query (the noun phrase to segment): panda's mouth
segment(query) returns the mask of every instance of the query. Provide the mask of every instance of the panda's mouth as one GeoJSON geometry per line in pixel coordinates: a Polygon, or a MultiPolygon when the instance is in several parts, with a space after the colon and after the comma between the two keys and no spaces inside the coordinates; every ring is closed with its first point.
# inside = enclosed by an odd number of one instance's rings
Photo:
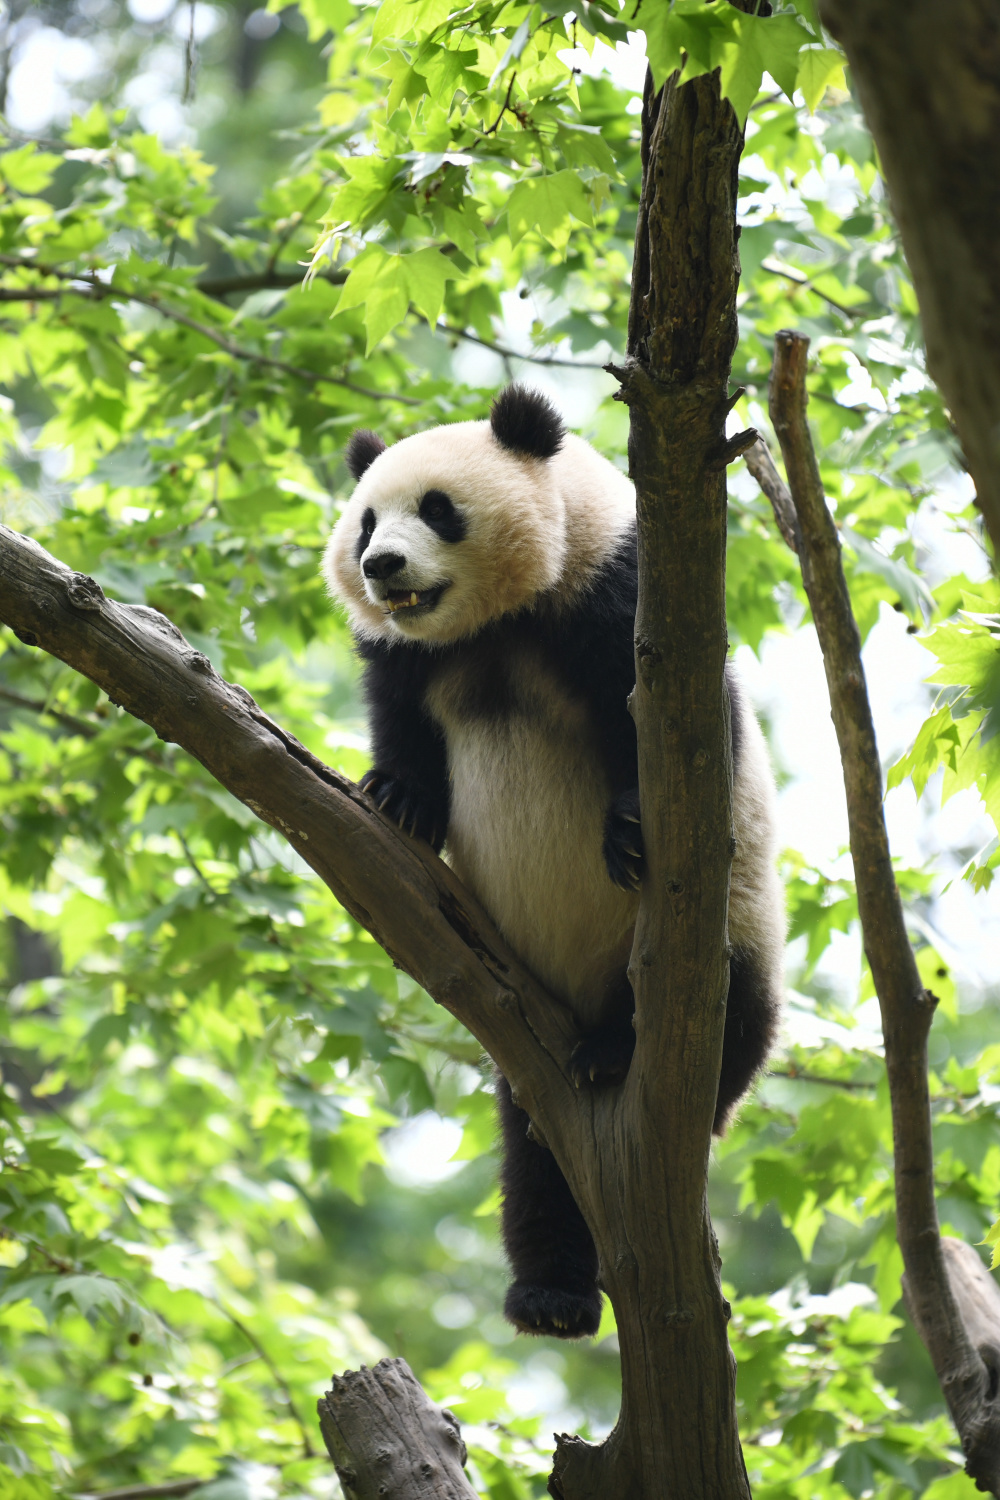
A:
{"type": "Polygon", "coordinates": [[[448,585],[443,583],[424,590],[390,590],[384,597],[384,602],[389,613],[394,615],[403,612],[411,615],[417,613],[428,613],[435,608],[448,585]]]}

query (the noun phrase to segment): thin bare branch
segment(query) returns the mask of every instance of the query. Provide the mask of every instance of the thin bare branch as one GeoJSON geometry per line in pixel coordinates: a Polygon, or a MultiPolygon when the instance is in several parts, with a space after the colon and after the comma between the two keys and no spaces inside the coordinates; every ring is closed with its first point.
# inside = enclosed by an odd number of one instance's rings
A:
{"type": "Polygon", "coordinates": [[[125,1486],[116,1489],[77,1494],[73,1500],[176,1500],[192,1493],[210,1481],[199,1478],[190,1478],[182,1480],[170,1481],[159,1484],[125,1486]]]}
{"type": "MultiPolygon", "coordinates": [[[[227,1318],[253,1348],[257,1356],[264,1364],[284,1396],[290,1414],[300,1432],[303,1457],[310,1458],[316,1456],[308,1429],[296,1406],[292,1392],[283,1374],[251,1327],[237,1316],[219,1300],[211,1299],[220,1312],[227,1318]]],[[[196,864],[195,869],[204,882],[204,878],[196,864]]]]}
{"type": "Polygon", "coordinates": [[[926,1040],[937,1001],[920,980],[892,867],[883,810],[881,769],[862,661],[859,635],[842,566],[839,537],[827,505],[807,421],[806,372],[809,340],[791,331],[777,334],[770,388],[770,416],[780,444],[799,525],[802,574],[820,642],[843,766],[852,853],[864,942],[880,1004],[892,1107],[898,1239],[904,1260],[906,1303],[930,1354],[965,1451],[968,1471],[981,1487],[1000,1495],[1000,1420],[994,1379],[971,1342],[949,1279],[936,1212],[926,1040]]]}
{"type": "Polygon", "coordinates": [[[487,340],[453,325],[439,323],[436,331],[442,331],[495,353],[506,360],[521,360],[539,365],[575,369],[584,369],[607,370],[605,362],[587,362],[561,359],[557,357],[521,352],[507,348],[494,341],[487,340]]]}
{"type": "Polygon", "coordinates": [[[782,536],[793,552],[798,553],[800,544],[798,520],[791,494],[779,473],[764,439],[758,437],[756,443],[745,452],[744,459],[747,467],[771,505],[778,526],[782,536]]]}

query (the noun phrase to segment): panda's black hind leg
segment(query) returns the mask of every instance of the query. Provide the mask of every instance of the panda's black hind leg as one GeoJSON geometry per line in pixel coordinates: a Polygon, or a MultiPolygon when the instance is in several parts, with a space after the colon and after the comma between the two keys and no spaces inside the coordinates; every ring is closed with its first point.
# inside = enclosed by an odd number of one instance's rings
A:
{"type": "Polygon", "coordinates": [[[577,1088],[592,1084],[599,1086],[621,1083],[628,1073],[635,1047],[635,1035],[631,1007],[627,1014],[619,1014],[610,1021],[589,1031],[575,1047],[570,1059],[570,1073],[577,1088]]]}
{"type": "Polygon", "coordinates": [[[602,1305],[598,1283],[598,1257],[591,1234],[552,1153],[528,1137],[529,1117],[513,1100],[508,1082],[497,1072],[496,1087],[503,1145],[501,1184],[503,1193],[502,1232],[513,1279],[504,1303],[504,1316],[523,1333],[575,1339],[595,1335],[600,1324],[602,1305]]]}
{"type": "Polygon", "coordinates": [[[735,950],[730,957],[730,977],[724,1034],[722,1063],[713,1132],[720,1135],[724,1132],[735,1106],[764,1065],[777,1031],[780,1001],[769,978],[767,965],[751,950],[735,950]]]}

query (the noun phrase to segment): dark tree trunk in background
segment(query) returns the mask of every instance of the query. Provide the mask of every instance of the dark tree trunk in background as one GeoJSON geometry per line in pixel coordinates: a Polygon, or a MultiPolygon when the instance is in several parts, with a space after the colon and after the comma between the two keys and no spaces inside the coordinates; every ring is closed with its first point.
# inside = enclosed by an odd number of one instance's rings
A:
{"type": "Polygon", "coordinates": [[[920,305],[930,371],[950,409],[996,555],[1000,553],[1000,4],[989,0],[820,0],[821,19],[846,50],[855,86],[876,143],[920,305]]]}

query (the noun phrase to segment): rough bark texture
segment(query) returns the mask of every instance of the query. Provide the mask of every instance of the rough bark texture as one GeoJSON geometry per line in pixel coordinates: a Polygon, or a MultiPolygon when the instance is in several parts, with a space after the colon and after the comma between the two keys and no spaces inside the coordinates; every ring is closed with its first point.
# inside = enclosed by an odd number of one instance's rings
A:
{"type": "MultiPolygon", "coordinates": [[[[881,770],[861,656],[860,640],[841,563],[839,538],[825,498],[808,427],[805,377],[809,342],[803,337],[787,331],[777,334],[770,390],[770,416],[780,443],[799,525],[799,552],[803,578],[820,642],[844,773],[852,853],[864,942],[881,1010],[893,1121],[897,1234],[904,1261],[907,1305],[931,1356],[966,1454],[967,1470],[981,1488],[997,1494],[1000,1483],[1000,1413],[996,1400],[996,1381],[975,1348],[950,1280],[936,1213],[926,1043],[937,999],[920,982],[893,873],[883,812],[881,770]]],[[[963,1264],[949,1252],[952,1270],[963,1264]]]]}
{"type": "Polygon", "coordinates": [[[950,408],[996,554],[1000,556],[1000,181],[996,150],[1000,132],[1000,9],[993,0],[820,0],[821,18],[846,51],[865,116],[875,138],[921,310],[929,369],[950,408]]]}
{"type": "Polygon", "coordinates": [[[373,1369],[363,1368],[333,1379],[331,1390],[318,1401],[320,1428],[347,1500],[476,1500],[476,1494],[463,1469],[468,1455],[455,1416],[430,1401],[403,1359],[382,1359],[373,1369]]]}

